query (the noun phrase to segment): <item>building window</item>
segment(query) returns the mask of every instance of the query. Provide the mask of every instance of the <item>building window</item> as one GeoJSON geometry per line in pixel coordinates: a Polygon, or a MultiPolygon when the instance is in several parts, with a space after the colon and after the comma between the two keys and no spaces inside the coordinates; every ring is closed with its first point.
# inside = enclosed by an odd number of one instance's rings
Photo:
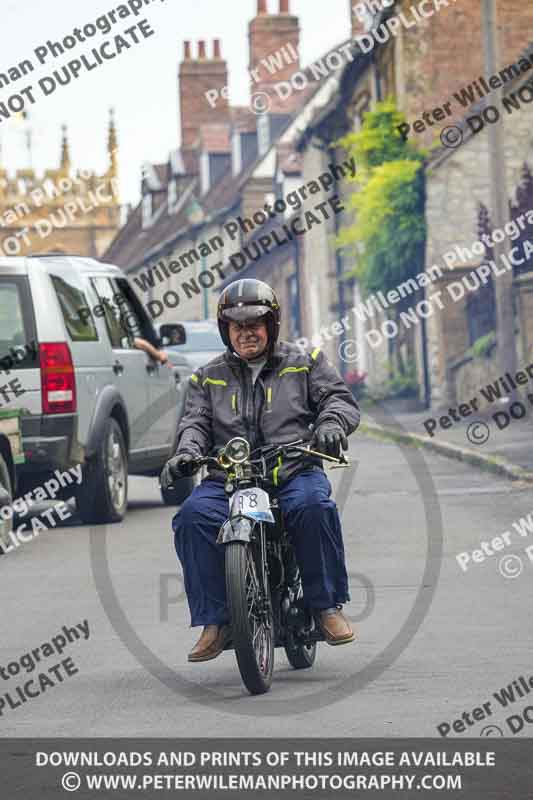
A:
{"type": "Polygon", "coordinates": [[[365,32],[369,32],[374,27],[377,16],[377,11],[369,9],[369,8],[365,3],[364,9],[362,15],[364,27],[365,32]]]}
{"type": "Polygon", "coordinates": [[[469,333],[469,340],[471,345],[480,338],[490,333],[496,329],[496,309],[495,292],[492,278],[490,278],[487,283],[469,296],[467,300],[467,317],[469,333]]]}
{"type": "Polygon", "coordinates": [[[143,196],[142,205],[142,226],[144,230],[149,227],[151,223],[152,219],[152,197],[151,193],[148,193],[143,196]]]}
{"type": "Polygon", "coordinates": [[[258,117],[257,123],[258,141],[259,156],[264,155],[268,150],[270,146],[270,120],[268,114],[265,114],[258,117]]]}
{"type": "Polygon", "coordinates": [[[173,179],[169,182],[168,189],[168,210],[170,214],[175,210],[178,200],[177,183],[177,179],[173,179]]]}
{"type": "Polygon", "coordinates": [[[379,59],[378,66],[381,84],[382,98],[384,99],[390,96],[394,97],[396,94],[396,81],[394,57],[394,42],[391,42],[387,47],[382,50],[379,59]]]}
{"type": "Polygon", "coordinates": [[[273,207],[277,199],[276,194],[272,192],[271,192],[264,194],[264,204],[273,207]]]}
{"type": "Polygon", "coordinates": [[[210,161],[209,154],[205,151],[201,153],[200,160],[200,168],[201,188],[202,194],[206,194],[209,190],[210,186],[210,161]]]}
{"type": "Polygon", "coordinates": [[[361,130],[365,114],[366,114],[370,107],[370,94],[366,91],[358,96],[354,104],[354,130],[357,132],[361,130]]]}
{"type": "Polygon", "coordinates": [[[237,132],[235,132],[232,137],[232,172],[234,176],[238,175],[242,170],[241,134],[237,132]]]}
{"type": "Polygon", "coordinates": [[[293,340],[299,338],[301,334],[300,323],[300,306],[297,275],[294,272],[287,280],[287,291],[289,302],[289,339],[293,340]]]}

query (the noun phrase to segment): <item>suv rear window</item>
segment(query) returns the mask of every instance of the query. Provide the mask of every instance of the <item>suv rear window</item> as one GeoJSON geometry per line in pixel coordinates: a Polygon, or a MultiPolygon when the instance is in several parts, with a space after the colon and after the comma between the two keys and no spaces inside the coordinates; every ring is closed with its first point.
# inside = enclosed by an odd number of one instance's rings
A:
{"type": "Polygon", "coordinates": [[[95,325],[86,296],[82,290],[67,281],[62,277],[52,275],[51,279],[57,295],[67,331],[72,341],[97,341],[98,337],[95,325]]]}
{"type": "Polygon", "coordinates": [[[0,368],[4,370],[7,358],[12,362],[8,369],[36,368],[38,364],[38,349],[36,341],[32,303],[27,278],[21,276],[17,277],[0,276],[0,368]]]}

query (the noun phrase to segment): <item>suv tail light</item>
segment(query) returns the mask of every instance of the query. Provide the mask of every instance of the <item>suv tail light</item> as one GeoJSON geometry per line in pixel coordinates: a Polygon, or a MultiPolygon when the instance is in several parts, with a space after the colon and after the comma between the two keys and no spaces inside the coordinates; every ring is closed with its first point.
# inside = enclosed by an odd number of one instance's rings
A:
{"type": "Polygon", "coordinates": [[[42,404],[44,414],[70,413],[75,412],[77,407],[76,398],[76,389],[74,369],[71,353],[68,344],[64,342],[55,342],[53,343],[43,343],[39,344],[40,357],[42,404]]]}

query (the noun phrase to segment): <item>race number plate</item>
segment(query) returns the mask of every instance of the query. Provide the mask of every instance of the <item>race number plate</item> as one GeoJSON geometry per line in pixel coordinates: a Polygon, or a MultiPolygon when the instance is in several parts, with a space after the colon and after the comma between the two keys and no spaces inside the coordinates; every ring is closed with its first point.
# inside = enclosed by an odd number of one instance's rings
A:
{"type": "Polygon", "coordinates": [[[270,508],[269,496],[267,492],[262,489],[256,488],[237,490],[232,497],[230,503],[230,516],[238,514],[260,521],[274,523],[275,521],[270,508]]]}

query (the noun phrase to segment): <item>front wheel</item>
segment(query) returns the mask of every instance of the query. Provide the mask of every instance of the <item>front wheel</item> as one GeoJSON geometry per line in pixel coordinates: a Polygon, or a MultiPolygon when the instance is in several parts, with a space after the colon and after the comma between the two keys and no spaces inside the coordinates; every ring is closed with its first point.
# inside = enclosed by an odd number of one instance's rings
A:
{"type": "Polygon", "coordinates": [[[118,522],[124,518],[127,508],[128,454],[122,429],[116,420],[110,416],[105,423],[104,433],[95,458],[90,462],[84,465],[82,482],[77,491],[76,502],[79,515],[84,523],[97,523],[118,522]]]}
{"type": "Polygon", "coordinates": [[[225,560],[227,601],[231,619],[232,637],[240,673],[243,681],[249,692],[254,695],[265,693],[270,689],[274,663],[274,625],[268,580],[265,586],[260,575],[252,543],[234,542],[226,545],[225,560]]]}
{"type": "MultiPolygon", "coordinates": [[[[0,487],[2,490],[2,507],[12,505],[13,492],[9,470],[6,462],[2,455],[0,455],[0,487]]],[[[0,555],[3,555],[9,548],[9,541],[8,543],[9,534],[12,529],[12,515],[8,520],[0,519],[0,555]]]]}

